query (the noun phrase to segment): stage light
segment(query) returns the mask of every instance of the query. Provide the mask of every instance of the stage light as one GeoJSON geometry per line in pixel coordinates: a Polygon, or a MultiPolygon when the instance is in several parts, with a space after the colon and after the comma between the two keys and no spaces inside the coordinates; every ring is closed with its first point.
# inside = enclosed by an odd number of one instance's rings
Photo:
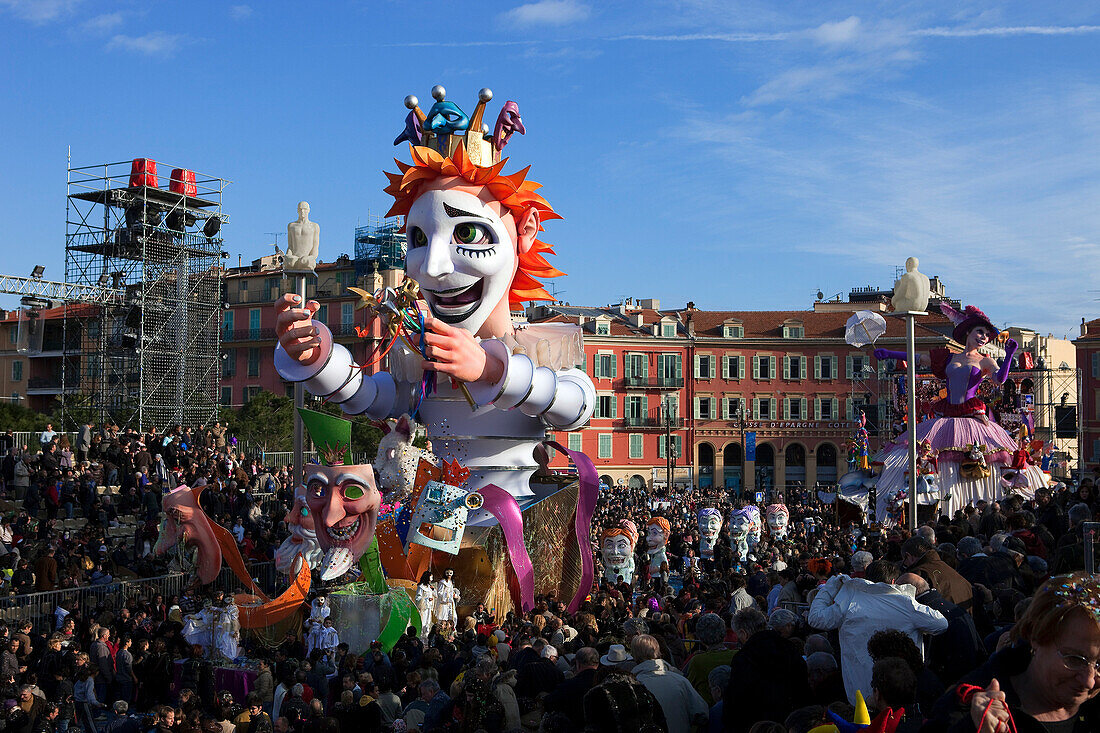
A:
{"type": "Polygon", "coordinates": [[[165,223],[168,229],[183,232],[185,225],[185,217],[182,211],[175,210],[168,214],[166,218],[165,223]]]}
{"type": "Polygon", "coordinates": [[[214,238],[220,230],[221,224],[221,219],[217,216],[213,216],[208,219],[204,225],[203,230],[204,235],[209,239],[214,238]]]}
{"type": "Polygon", "coordinates": [[[40,279],[44,276],[45,266],[39,265],[35,265],[32,271],[31,277],[35,279],[40,279]]]}

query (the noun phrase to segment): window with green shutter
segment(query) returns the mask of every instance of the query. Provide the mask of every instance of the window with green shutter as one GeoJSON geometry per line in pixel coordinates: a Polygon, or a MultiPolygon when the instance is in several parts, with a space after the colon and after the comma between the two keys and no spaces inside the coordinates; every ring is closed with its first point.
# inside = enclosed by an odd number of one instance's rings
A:
{"type": "Polygon", "coordinates": [[[632,459],[639,459],[644,457],[644,450],[643,435],[638,433],[633,433],[629,435],[629,457],[632,459]]]}
{"type": "Polygon", "coordinates": [[[583,433],[579,432],[572,432],[568,434],[568,447],[571,451],[582,452],[583,450],[583,433]]]}
{"type": "Polygon", "coordinates": [[[602,433],[598,435],[598,458],[603,458],[607,459],[612,457],[612,434],[602,433]]]}

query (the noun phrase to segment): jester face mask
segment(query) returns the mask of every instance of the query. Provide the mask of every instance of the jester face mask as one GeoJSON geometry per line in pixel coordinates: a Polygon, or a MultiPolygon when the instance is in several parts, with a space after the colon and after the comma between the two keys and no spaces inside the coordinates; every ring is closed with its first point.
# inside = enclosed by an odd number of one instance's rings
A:
{"type": "Polygon", "coordinates": [[[381,502],[381,497],[375,483],[372,466],[366,465],[346,465],[326,466],[315,465],[307,467],[305,502],[315,524],[318,544],[325,553],[320,569],[322,581],[335,579],[347,572],[369,547],[374,535],[381,502]]]}

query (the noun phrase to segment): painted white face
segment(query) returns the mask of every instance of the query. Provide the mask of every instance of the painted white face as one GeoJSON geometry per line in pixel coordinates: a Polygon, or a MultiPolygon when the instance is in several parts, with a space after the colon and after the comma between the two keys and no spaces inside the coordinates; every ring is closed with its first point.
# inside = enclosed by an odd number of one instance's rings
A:
{"type": "Polygon", "coordinates": [[[649,550],[657,550],[667,544],[667,538],[660,526],[656,524],[649,526],[646,536],[647,546],[649,550]]]}
{"type": "Polygon", "coordinates": [[[750,529],[751,523],[751,518],[743,514],[735,514],[730,516],[729,529],[731,537],[741,537],[747,535],[750,529]]]}
{"type": "Polygon", "coordinates": [[[713,514],[699,517],[699,530],[702,536],[711,539],[716,538],[721,530],[722,522],[721,517],[713,514]]]}
{"type": "Polygon", "coordinates": [[[606,565],[619,566],[626,564],[632,552],[629,539],[626,536],[620,535],[613,536],[604,538],[601,548],[601,553],[606,565]]]}
{"type": "Polygon", "coordinates": [[[508,226],[491,208],[474,195],[459,190],[431,190],[421,195],[413,204],[407,217],[408,249],[406,259],[406,274],[417,281],[433,315],[449,324],[476,334],[495,307],[507,297],[517,265],[516,243],[508,226]]]}
{"type": "Polygon", "coordinates": [[[767,519],[770,530],[774,532],[776,531],[785,530],[788,524],[788,516],[783,513],[769,513],[767,519]]]}

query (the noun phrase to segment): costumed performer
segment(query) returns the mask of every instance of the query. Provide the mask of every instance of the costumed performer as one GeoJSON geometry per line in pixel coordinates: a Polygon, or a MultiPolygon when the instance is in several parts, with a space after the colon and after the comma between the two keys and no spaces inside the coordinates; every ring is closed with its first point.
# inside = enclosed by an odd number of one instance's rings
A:
{"type": "MultiPolygon", "coordinates": [[[[933,404],[935,417],[916,424],[917,440],[928,440],[938,465],[938,479],[942,496],[950,496],[951,507],[964,507],[981,499],[990,500],[1001,498],[1003,492],[995,477],[978,472],[968,479],[964,474],[964,464],[976,462],[969,454],[980,453],[986,463],[1006,466],[1017,443],[1000,425],[990,421],[985,404],[976,394],[986,376],[1003,385],[1008,376],[1018,344],[1010,338],[1004,342],[1005,358],[1000,365],[980,350],[1000,333],[982,311],[970,305],[961,313],[944,302],[939,307],[954,325],[952,339],[965,346],[962,352],[953,354],[946,348],[937,348],[926,354],[916,354],[918,365],[929,365],[934,375],[946,382],[947,396],[933,404]]],[[[879,503],[876,514],[880,520],[886,515],[886,505],[908,487],[908,430],[885,448],[879,459],[884,466],[876,485],[879,503]]],[[[907,359],[905,352],[880,348],[873,351],[876,359],[907,359]]]]}
{"type": "Polygon", "coordinates": [[[723,522],[722,514],[718,509],[711,507],[699,509],[697,520],[699,535],[699,559],[704,560],[712,560],[720,535],[723,522]]]}
{"type": "Polygon", "coordinates": [[[283,519],[290,533],[276,551],[274,560],[277,571],[287,575],[293,575],[294,561],[300,555],[311,568],[319,568],[325,554],[318,543],[314,517],[310,512],[305,497],[306,487],[300,484],[295,490],[293,503],[283,519]]]}
{"type": "Polygon", "coordinates": [[[213,631],[213,641],[214,647],[219,655],[227,660],[235,660],[240,654],[240,634],[239,611],[231,594],[227,594],[223,597],[221,607],[214,609],[215,613],[213,631]]]}
{"type": "Polygon", "coordinates": [[[327,655],[333,655],[340,642],[339,636],[331,618],[327,616],[322,623],[322,627],[320,633],[318,647],[327,655]]]}
{"type": "Polygon", "coordinates": [[[786,538],[789,521],[789,511],[785,504],[779,503],[771,504],[766,507],[766,519],[770,536],[773,540],[782,540],[786,538]]]}
{"type": "Polygon", "coordinates": [[[601,557],[604,569],[603,573],[604,579],[613,585],[623,582],[632,585],[635,568],[634,551],[638,536],[638,532],[635,523],[628,519],[623,519],[615,526],[605,529],[600,538],[601,557]]]}
{"type": "Polygon", "coordinates": [[[208,598],[204,602],[203,608],[196,612],[183,617],[183,627],[181,634],[189,645],[202,647],[208,655],[213,647],[214,628],[218,612],[214,609],[212,601],[208,598]]]}
{"type": "Polygon", "coordinates": [[[422,626],[421,637],[426,638],[433,622],[434,594],[434,589],[432,585],[433,577],[430,571],[425,571],[421,576],[417,588],[414,601],[420,615],[422,626]]]}
{"type": "Polygon", "coordinates": [[[663,567],[668,567],[667,544],[671,534],[671,525],[666,518],[657,516],[649,519],[646,532],[646,550],[648,557],[648,577],[655,577],[660,575],[663,567]]]}
{"type": "Polygon", "coordinates": [[[426,359],[400,345],[390,351],[389,370],[365,376],[344,346],[335,343],[327,326],[313,318],[321,306],[288,293],[277,301],[275,368],[285,380],[296,382],[350,414],[384,418],[411,412],[424,424],[437,456],[455,458],[471,471],[466,487],[473,492],[492,483],[515,496],[521,508],[537,500],[529,479],[538,466],[532,455],[548,429],[564,432],[582,427],[593,413],[596,395],[590,378],[575,366],[584,356],[579,327],[556,324],[515,328],[509,310],[526,301],[553,300],[536,278],[562,275],[543,257],[553,250],[537,238],[544,222],[559,217],[523,171],[505,177],[500,152],[511,130],[523,132],[521,125],[497,131],[491,141],[478,132],[485,103],[493,97],[491,91],[482,89],[474,116],[467,118],[436,86],[436,105],[425,115],[413,96],[405,101],[413,111],[401,140],[411,141],[412,165],[398,161],[399,173],[390,175],[387,190],[396,200],[388,215],[404,215],[407,240],[406,275],[417,283],[429,311],[425,321],[426,359]],[[423,394],[425,371],[439,375],[430,394],[423,394]],[[472,410],[462,391],[466,390],[479,409],[472,410]]]}
{"type": "Polygon", "coordinates": [[[1017,442],[1017,450],[1013,452],[1010,465],[1002,470],[1001,483],[1007,495],[1016,493],[1033,494],[1036,489],[1049,485],[1049,476],[1036,465],[1042,460],[1041,456],[1044,446],[1043,440],[1030,440],[1027,424],[1023,423],[1018,427],[1017,442]]]}
{"type": "Polygon", "coordinates": [[[434,589],[434,605],[435,623],[449,622],[453,627],[457,625],[458,619],[456,603],[460,598],[460,594],[453,582],[454,571],[449,568],[444,571],[444,577],[437,582],[434,589]]]}
{"type": "Polygon", "coordinates": [[[728,523],[728,531],[730,546],[740,563],[746,563],[749,551],[749,539],[751,534],[752,516],[748,506],[730,512],[728,523]]]}

